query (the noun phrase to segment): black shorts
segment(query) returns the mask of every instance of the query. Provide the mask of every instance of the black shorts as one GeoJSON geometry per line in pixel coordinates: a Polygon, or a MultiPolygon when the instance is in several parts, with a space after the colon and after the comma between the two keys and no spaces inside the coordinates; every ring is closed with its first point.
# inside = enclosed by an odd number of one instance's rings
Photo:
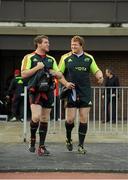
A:
{"type": "Polygon", "coordinates": [[[67,99],[67,107],[70,108],[85,108],[83,107],[87,108],[85,107],[91,107],[92,106],[92,102],[90,97],[89,99],[85,97],[80,97],[82,98],[79,98],[75,101],[74,101],[70,98],[67,99]]]}
{"type": "Polygon", "coordinates": [[[43,108],[52,108],[54,101],[54,96],[53,92],[49,92],[51,93],[46,94],[46,97],[40,97],[39,99],[39,94],[35,96],[37,97],[34,97],[34,101],[32,95],[29,95],[29,98],[30,104],[37,104],[41,106],[43,108]]]}

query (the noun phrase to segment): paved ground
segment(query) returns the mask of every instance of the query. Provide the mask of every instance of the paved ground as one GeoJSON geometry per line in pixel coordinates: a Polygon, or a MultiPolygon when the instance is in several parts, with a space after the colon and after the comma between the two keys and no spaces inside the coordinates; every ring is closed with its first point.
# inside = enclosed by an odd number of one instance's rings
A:
{"type": "Polygon", "coordinates": [[[51,156],[46,157],[39,157],[34,153],[29,153],[27,149],[29,145],[21,143],[11,144],[13,143],[7,144],[1,143],[0,146],[0,171],[27,171],[25,172],[32,171],[39,171],[43,172],[52,171],[67,171],[100,172],[128,172],[128,144],[123,144],[115,143],[117,144],[107,143],[95,143],[87,144],[86,148],[87,148],[88,153],[85,155],[81,155],[77,153],[77,148],[76,144],[75,144],[73,152],[68,152],[65,147],[66,146],[62,143],[50,143],[48,144],[48,148],[51,152],[51,156]]]}
{"type": "MultiPolygon", "coordinates": [[[[117,133],[104,135],[96,133],[92,134],[88,133],[88,135],[86,139],[87,143],[86,147],[88,152],[86,155],[79,155],[77,152],[77,134],[75,133],[73,134],[74,144],[74,152],[67,152],[64,142],[65,140],[64,131],[57,132],[53,133],[54,126],[52,130],[53,132],[48,135],[47,140],[48,149],[51,151],[51,156],[47,157],[39,157],[35,154],[29,153],[27,149],[28,149],[28,143],[23,143],[23,124],[19,122],[17,123],[7,123],[1,122],[0,125],[0,172],[15,172],[19,171],[26,172],[47,172],[45,171],[52,172],[59,172],[57,171],[66,172],[68,171],[73,172],[114,172],[118,172],[116,173],[123,172],[128,173],[128,138],[127,134],[123,135],[115,134],[117,133]]],[[[29,138],[29,132],[28,136],[29,138]]]]}

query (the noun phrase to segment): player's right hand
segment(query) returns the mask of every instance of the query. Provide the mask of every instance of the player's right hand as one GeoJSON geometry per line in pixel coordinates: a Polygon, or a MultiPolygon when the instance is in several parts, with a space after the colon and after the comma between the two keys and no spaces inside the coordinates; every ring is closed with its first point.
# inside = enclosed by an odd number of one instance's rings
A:
{"type": "Polygon", "coordinates": [[[39,70],[44,68],[44,66],[43,62],[38,62],[36,68],[37,66],[38,71],[39,70]]]}
{"type": "Polygon", "coordinates": [[[72,82],[68,82],[65,84],[66,88],[70,89],[74,89],[75,88],[75,84],[72,83],[72,82]]]}

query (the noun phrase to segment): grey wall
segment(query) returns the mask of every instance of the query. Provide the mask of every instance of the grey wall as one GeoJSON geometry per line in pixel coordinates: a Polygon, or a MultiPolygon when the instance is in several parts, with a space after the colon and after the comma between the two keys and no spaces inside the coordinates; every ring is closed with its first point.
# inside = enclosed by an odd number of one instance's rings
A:
{"type": "MultiPolygon", "coordinates": [[[[128,49],[128,36],[106,36],[86,36],[88,37],[82,36],[84,37],[86,42],[86,46],[87,50],[92,51],[127,51],[128,49]]],[[[34,49],[33,44],[33,38],[36,36],[22,36],[6,35],[1,35],[0,38],[0,49],[7,50],[30,50],[34,49]]],[[[72,36],[49,36],[50,42],[50,49],[53,50],[70,50],[70,40],[72,36]]]]}
{"type": "MultiPolygon", "coordinates": [[[[67,22],[74,22],[72,23],[80,22],[84,23],[89,22],[119,23],[120,22],[128,22],[128,0],[2,0],[0,4],[0,21],[9,21],[32,22],[56,22],[60,23],[67,22]]],[[[6,28],[2,30],[2,26],[0,29],[0,49],[15,50],[29,50],[33,49],[33,37],[41,32],[41,34],[44,33],[50,37],[51,50],[70,50],[70,41],[71,35],[79,34],[85,37],[86,42],[88,50],[95,51],[127,51],[128,43],[128,28],[107,28],[96,30],[93,27],[89,32],[88,28],[77,27],[77,28],[70,27],[62,28],[52,28],[48,27],[38,28],[30,28],[20,27],[6,28]]]]}
{"type": "Polygon", "coordinates": [[[93,22],[113,23],[124,22],[128,22],[128,0],[2,0],[0,6],[0,21],[13,21],[28,22],[26,21],[33,22],[74,22],[72,23],[81,22],[83,23],[88,22],[93,22]]]}

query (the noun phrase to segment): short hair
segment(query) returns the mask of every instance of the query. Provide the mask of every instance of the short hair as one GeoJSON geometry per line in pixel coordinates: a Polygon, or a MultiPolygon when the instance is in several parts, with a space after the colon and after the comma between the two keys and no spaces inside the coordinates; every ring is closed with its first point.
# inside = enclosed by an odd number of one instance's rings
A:
{"type": "Polygon", "coordinates": [[[106,71],[107,69],[110,74],[114,74],[114,71],[112,67],[108,67],[107,66],[106,71]]]}
{"type": "Polygon", "coordinates": [[[41,44],[42,43],[42,39],[48,39],[48,37],[44,35],[39,35],[35,37],[34,40],[34,47],[37,48],[37,44],[41,44]]]}
{"type": "Polygon", "coordinates": [[[71,39],[71,40],[75,42],[77,42],[75,41],[79,42],[79,44],[83,47],[81,48],[85,49],[85,41],[83,37],[77,35],[75,36],[71,39]]]}

